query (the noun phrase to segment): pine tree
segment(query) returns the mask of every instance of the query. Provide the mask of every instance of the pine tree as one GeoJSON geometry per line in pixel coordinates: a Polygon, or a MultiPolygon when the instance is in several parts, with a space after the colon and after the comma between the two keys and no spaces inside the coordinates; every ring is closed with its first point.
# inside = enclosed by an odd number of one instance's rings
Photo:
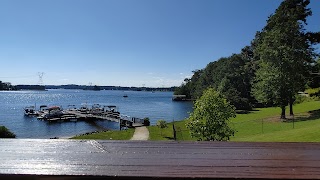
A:
{"type": "Polygon", "coordinates": [[[280,5],[273,15],[270,16],[265,27],[261,33],[260,42],[257,47],[256,52],[260,59],[260,64],[261,68],[257,71],[253,91],[257,99],[258,99],[262,102],[267,102],[271,100],[282,108],[281,118],[285,120],[285,107],[290,103],[290,114],[293,114],[292,105],[295,99],[294,98],[298,91],[304,90],[307,80],[309,66],[314,58],[315,54],[312,45],[314,41],[310,40],[309,32],[305,31],[304,26],[307,25],[306,18],[312,14],[311,10],[307,7],[310,2],[309,0],[285,0],[280,5]],[[265,87],[270,87],[266,89],[262,89],[265,87]],[[267,76],[274,76],[271,78],[267,76]],[[274,79],[271,82],[270,79],[274,79]],[[263,97],[269,97],[264,99],[263,97]]]}

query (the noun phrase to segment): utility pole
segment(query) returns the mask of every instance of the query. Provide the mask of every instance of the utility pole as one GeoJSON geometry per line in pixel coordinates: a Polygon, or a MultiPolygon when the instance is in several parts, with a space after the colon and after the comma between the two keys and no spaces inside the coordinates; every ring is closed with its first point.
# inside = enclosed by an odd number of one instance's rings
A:
{"type": "Polygon", "coordinates": [[[38,85],[42,86],[43,84],[43,77],[45,73],[43,72],[38,72],[39,81],[38,79],[38,85]]]}

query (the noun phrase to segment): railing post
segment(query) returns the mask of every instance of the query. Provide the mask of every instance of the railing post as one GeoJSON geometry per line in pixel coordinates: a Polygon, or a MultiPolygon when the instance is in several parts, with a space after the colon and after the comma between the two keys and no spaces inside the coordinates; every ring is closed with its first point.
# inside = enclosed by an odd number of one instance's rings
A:
{"type": "Polygon", "coordinates": [[[262,118],[262,133],[264,133],[264,120],[262,118]]]}

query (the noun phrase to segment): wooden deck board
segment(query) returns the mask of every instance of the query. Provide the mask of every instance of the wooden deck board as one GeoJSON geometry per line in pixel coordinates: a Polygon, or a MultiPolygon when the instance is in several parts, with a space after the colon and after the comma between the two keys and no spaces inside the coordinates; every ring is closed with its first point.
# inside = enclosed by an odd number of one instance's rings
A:
{"type": "Polygon", "coordinates": [[[208,179],[222,178],[233,179],[237,178],[248,179],[254,179],[258,178],[267,179],[320,179],[320,143],[237,143],[215,142],[155,142],[145,141],[141,142],[121,141],[91,141],[69,140],[46,140],[16,139],[12,140],[0,139],[0,156],[1,160],[0,169],[0,178],[3,177],[26,177],[35,175],[39,175],[59,178],[61,177],[107,177],[115,179],[120,178],[134,179],[145,178],[203,178],[208,179]]]}

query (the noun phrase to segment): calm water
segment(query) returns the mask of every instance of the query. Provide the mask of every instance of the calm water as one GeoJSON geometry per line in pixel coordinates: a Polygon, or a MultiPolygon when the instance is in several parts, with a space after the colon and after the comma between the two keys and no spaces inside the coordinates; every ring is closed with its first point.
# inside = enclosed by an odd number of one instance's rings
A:
{"type": "Polygon", "coordinates": [[[72,90],[50,90],[48,91],[34,91],[0,92],[0,125],[4,125],[17,135],[17,138],[41,138],[62,137],[66,137],[93,131],[111,129],[118,130],[119,126],[118,123],[103,121],[86,122],[82,121],[74,122],[70,122],[50,123],[45,121],[37,120],[37,118],[25,117],[23,109],[24,107],[37,104],[36,105],[38,109],[40,105],[59,105],[66,109],[72,104],[80,107],[82,103],[87,103],[88,105],[97,103],[103,105],[116,105],[121,114],[142,118],[146,117],[150,118],[151,124],[155,124],[158,119],[163,119],[169,122],[173,120],[182,120],[188,116],[188,112],[192,111],[192,102],[173,102],[171,99],[173,92],[155,92],[155,93],[140,91],[141,92],[131,91],[94,91],[72,90]],[[123,97],[124,94],[128,95],[128,99],[123,97]]]}

